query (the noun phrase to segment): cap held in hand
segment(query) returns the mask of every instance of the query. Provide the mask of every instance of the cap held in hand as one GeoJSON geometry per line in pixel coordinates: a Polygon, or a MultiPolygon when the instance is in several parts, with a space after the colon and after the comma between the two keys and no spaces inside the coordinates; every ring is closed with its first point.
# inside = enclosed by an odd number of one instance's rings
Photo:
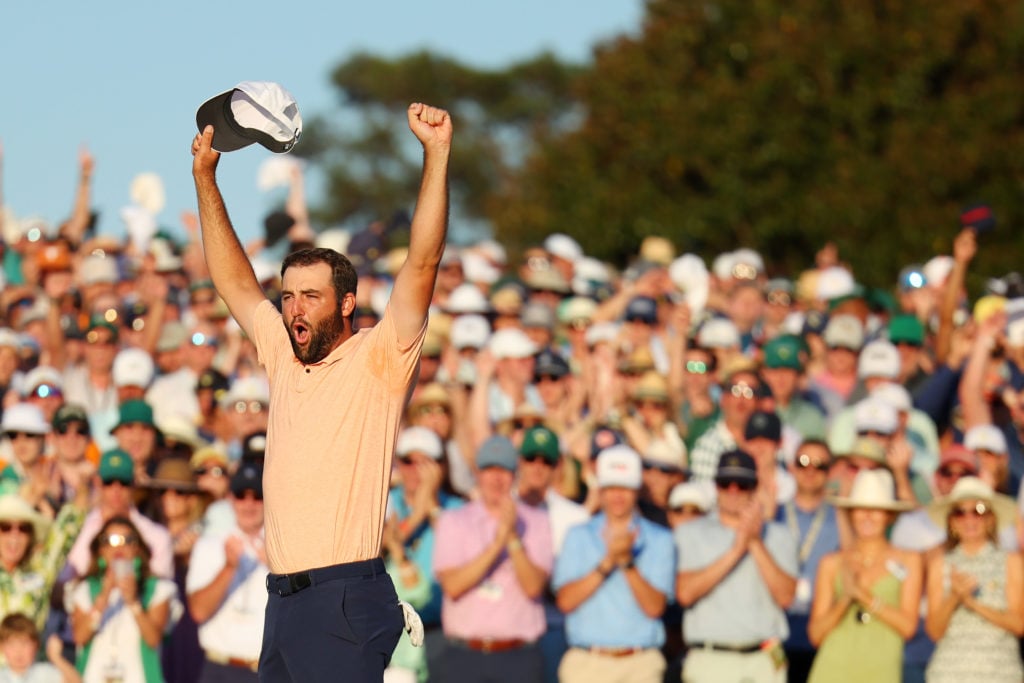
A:
{"type": "Polygon", "coordinates": [[[213,149],[221,153],[238,150],[255,142],[275,153],[289,152],[301,136],[302,122],[296,102],[290,93],[277,83],[261,81],[244,81],[231,89],[208,100],[199,107],[196,116],[197,125],[200,132],[208,125],[214,126],[213,149]]]}

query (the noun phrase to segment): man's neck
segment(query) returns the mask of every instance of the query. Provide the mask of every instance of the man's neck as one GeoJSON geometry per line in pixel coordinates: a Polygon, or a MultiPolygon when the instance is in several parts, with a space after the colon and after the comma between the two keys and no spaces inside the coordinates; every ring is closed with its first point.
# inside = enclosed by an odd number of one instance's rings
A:
{"type": "Polygon", "coordinates": [[[824,501],[824,492],[802,491],[798,489],[795,494],[793,501],[797,508],[805,512],[814,512],[821,506],[824,501]]]}
{"type": "Polygon", "coordinates": [[[519,500],[530,507],[542,507],[546,500],[546,490],[534,488],[531,488],[519,491],[519,500]]]}

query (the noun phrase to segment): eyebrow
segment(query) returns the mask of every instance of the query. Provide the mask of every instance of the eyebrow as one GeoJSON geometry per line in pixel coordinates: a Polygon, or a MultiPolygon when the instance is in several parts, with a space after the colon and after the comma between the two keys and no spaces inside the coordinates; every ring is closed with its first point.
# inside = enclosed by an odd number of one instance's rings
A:
{"type": "MultiPolygon", "coordinates": [[[[320,293],[324,291],[324,290],[317,288],[306,288],[298,290],[298,294],[311,294],[320,293]]],[[[281,293],[282,295],[287,294],[293,294],[297,293],[292,290],[288,289],[284,289],[281,293]]]]}

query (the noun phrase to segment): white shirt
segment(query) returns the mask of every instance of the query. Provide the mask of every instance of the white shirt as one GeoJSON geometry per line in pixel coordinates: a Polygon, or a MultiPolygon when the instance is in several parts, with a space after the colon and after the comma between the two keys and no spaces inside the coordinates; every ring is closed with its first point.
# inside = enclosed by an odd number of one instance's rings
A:
{"type": "MultiPolygon", "coordinates": [[[[226,559],[224,547],[226,539],[232,535],[242,537],[247,547],[233,576],[224,601],[210,619],[199,626],[199,640],[203,650],[225,656],[254,661],[259,658],[263,635],[264,615],[268,596],[266,587],[267,565],[258,559],[251,540],[235,526],[229,533],[204,534],[198,539],[192,551],[186,582],[186,592],[190,595],[210,584],[225,565],[226,559]]],[[[257,542],[262,542],[263,534],[262,528],[257,542]]]]}
{"type": "MultiPolygon", "coordinates": [[[[83,677],[83,683],[106,683],[108,667],[115,665],[120,666],[123,681],[145,681],[141,652],[142,635],[134,616],[124,603],[119,590],[115,588],[111,591],[107,608],[102,617],[99,629],[92,639],[89,657],[83,677]]],[[[173,582],[165,579],[158,579],[149,606],[171,601],[171,614],[164,632],[170,631],[174,624],[173,614],[181,612],[180,602],[177,597],[177,588],[173,582]]],[[[93,601],[88,581],[81,581],[75,586],[72,596],[72,605],[87,612],[92,609],[93,601]]]]}

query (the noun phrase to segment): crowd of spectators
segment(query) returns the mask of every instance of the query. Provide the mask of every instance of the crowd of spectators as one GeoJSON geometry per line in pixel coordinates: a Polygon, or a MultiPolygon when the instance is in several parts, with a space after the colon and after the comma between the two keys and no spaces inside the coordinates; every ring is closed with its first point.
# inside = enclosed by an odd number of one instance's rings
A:
{"type": "MultiPolygon", "coordinates": [[[[970,300],[964,285],[980,241],[970,225],[956,235],[950,254],[921,255],[883,288],[865,288],[830,244],[800,273],[779,273],[745,246],[706,261],[658,235],[645,238],[621,269],[592,257],[577,240],[557,233],[515,255],[492,239],[445,249],[418,375],[396,448],[382,551],[400,597],[418,609],[426,632],[422,649],[402,640],[386,675],[388,681],[616,681],[1020,680],[1024,617],[1020,480],[1024,472],[1024,281],[1015,274],[991,278],[983,296],[970,300]]],[[[202,255],[197,218],[185,212],[179,238],[136,210],[123,240],[98,231],[89,203],[94,161],[85,153],[70,218],[56,227],[4,215],[0,342],[0,650],[17,676],[35,666],[39,680],[210,681],[257,680],[267,566],[263,546],[262,469],[270,395],[258,357],[212,286],[202,255]]],[[[254,270],[272,298],[280,285],[277,263],[284,252],[315,244],[347,253],[360,274],[355,327],[377,322],[403,254],[400,234],[379,223],[354,233],[311,230],[296,169],[285,210],[268,218],[268,240],[249,244],[254,270]]]]}

